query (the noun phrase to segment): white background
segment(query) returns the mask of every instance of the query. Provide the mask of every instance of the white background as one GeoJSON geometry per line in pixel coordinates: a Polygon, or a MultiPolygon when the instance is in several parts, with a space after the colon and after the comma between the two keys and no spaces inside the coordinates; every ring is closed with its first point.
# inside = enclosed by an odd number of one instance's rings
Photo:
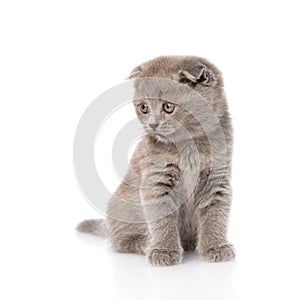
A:
{"type": "MultiPolygon", "coordinates": [[[[169,299],[185,299],[191,297],[198,299],[300,299],[299,284],[300,226],[299,207],[299,103],[300,99],[299,84],[300,53],[299,38],[300,23],[298,1],[108,1],[12,1],[0,3],[0,86],[0,144],[1,207],[0,212],[0,267],[0,299],[169,299]],[[154,268],[147,264],[143,256],[118,254],[112,253],[107,243],[98,238],[75,233],[74,227],[80,220],[101,217],[85,200],[79,189],[73,172],[72,159],[73,140],[77,124],[86,107],[102,92],[124,80],[134,66],[157,56],[171,54],[196,55],[208,58],[223,71],[226,90],[235,131],[235,142],[233,168],[233,187],[234,193],[229,235],[237,250],[236,262],[217,264],[204,262],[194,254],[187,254],[182,265],[168,268],[154,268]]],[[[114,186],[112,166],[107,164],[105,171],[114,186]]],[[[100,145],[110,145],[103,138],[100,145]]]]}

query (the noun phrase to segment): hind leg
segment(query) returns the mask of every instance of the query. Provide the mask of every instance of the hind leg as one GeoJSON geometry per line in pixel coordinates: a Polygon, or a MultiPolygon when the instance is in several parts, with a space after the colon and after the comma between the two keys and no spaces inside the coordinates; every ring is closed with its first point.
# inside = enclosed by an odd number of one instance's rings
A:
{"type": "Polygon", "coordinates": [[[114,251],[122,253],[132,253],[145,254],[145,250],[147,242],[147,225],[143,223],[127,223],[115,220],[111,220],[107,222],[108,224],[108,232],[109,230],[108,238],[111,244],[114,251]]]}
{"type": "Polygon", "coordinates": [[[115,238],[112,242],[113,249],[117,252],[122,253],[130,253],[145,254],[146,243],[146,239],[145,236],[133,235],[129,235],[125,236],[119,236],[116,240],[115,238]]]}

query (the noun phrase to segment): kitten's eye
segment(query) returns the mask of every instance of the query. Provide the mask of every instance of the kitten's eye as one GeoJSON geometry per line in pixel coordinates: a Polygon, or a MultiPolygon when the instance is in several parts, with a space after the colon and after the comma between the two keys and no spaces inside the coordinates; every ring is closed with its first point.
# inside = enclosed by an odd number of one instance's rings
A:
{"type": "Polygon", "coordinates": [[[147,114],[149,111],[148,105],[144,103],[140,103],[142,104],[139,104],[140,110],[143,114],[147,114]]]}
{"type": "Polygon", "coordinates": [[[168,102],[168,103],[163,104],[163,109],[166,113],[170,113],[169,114],[173,112],[175,108],[175,104],[171,103],[168,102]]]}

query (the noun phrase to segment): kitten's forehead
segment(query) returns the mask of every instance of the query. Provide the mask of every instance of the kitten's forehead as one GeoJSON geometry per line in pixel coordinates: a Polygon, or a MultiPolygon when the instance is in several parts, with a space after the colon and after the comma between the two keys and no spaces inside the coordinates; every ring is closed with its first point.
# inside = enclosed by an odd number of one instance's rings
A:
{"type": "Polygon", "coordinates": [[[150,107],[151,109],[150,114],[157,113],[159,113],[161,110],[162,106],[165,101],[159,99],[155,99],[151,98],[152,99],[146,99],[147,103],[150,107]]]}
{"type": "Polygon", "coordinates": [[[196,91],[187,86],[180,83],[176,81],[167,79],[165,78],[154,77],[150,78],[138,78],[134,80],[135,92],[133,101],[135,101],[148,99],[150,102],[155,100],[163,102],[170,102],[174,103],[178,105],[187,105],[192,102],[199,101],[200,94],[196,91]]]}

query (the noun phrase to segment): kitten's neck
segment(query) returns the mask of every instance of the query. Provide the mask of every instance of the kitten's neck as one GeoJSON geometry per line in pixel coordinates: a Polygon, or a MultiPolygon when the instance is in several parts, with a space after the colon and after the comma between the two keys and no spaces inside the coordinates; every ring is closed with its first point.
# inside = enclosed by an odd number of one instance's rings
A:
{"type": "Polygon", "coordinates": [[[166,137],[159,135],[146,134],[147,138],[149,142],[150,143],[156,146],[163,148],[168,151],[179,151],[185,148],[191,148],[196,146],[198,151],[200,150],[202,152],[207,152],[210,146],[209,145],[209,141],[207,137],[205,136],[192,137],[186,136],[184,137],[182,136],[179,138],[175,136],[173,137],[166,137]]]}

